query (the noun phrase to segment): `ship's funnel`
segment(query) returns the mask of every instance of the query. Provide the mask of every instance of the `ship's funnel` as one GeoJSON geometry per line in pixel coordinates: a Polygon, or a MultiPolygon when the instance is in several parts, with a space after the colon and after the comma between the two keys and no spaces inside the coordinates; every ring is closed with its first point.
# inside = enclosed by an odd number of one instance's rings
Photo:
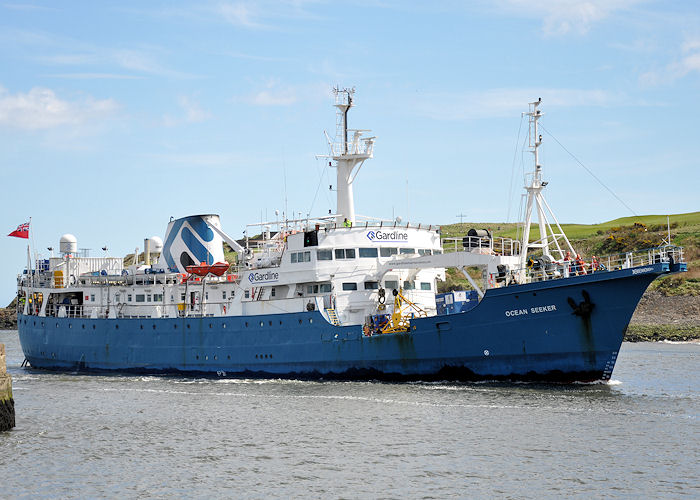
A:
{"type": "Polygon", "coordinates": [[[223,241],[220,235],[211,229],[209,225],[220,228],[219,215],[193,215],[171,221],[168,225],[161,255],[155,268],[168,269],[182,273],[186,272],[186,266],[201,263],[213,264],[217,262],[224,262],[223,241]]]}

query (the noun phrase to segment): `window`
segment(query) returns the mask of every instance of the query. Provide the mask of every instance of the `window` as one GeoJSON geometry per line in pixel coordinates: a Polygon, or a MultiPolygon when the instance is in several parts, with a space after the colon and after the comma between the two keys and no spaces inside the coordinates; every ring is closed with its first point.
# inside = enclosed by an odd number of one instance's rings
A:
{"type": "Polygon", "coordinates": [[[420,285],[420,289],[423,290],[431,290],[431,283],[427,282],[421,282],[420,285]]]}
{"type": "Polygon", "coordinates": [[[343,283],[342,285],[342,289],[346,291],[355,290],[357,290],[357,283],[343,283]]]}
{"type": "Polygon", "coordinates": [[[364,282],[364,289],[367,290],[374,290],[378,289],[378,282],[374,281],[368,281],[364,282]]]}
{"type": "Polygon", "coordinates": [[[307,294],[317,294],[319,291],[319,285],[307,285],[307,294]]]}
{"type": "Polygon", "coordinates": [[[271,294],[270,292],[271,297],[275,297],[276,295],[276,288],[274,287],[271,288],[271,294]]]}
{"type": "Polygon", "coordinates": [[[333,256],[333,252],[329,249],[324,249],[326,250],[317,250],[317,260],[321,261],[324,260],[332,260],[333,256]]]}
{"type": "Polygon", "coordinates": [[[249,290],[245,290],[244,297],[246,298],[250,298],[250,292],[249,290]]]}
{"type": "Polygon", "coordinates": [[[425,255],[432,255],[432,251],[429,249],[418,249],[418,254],[422,256],[425,255]]]}
{"type": "Polygon", "coordinates": [[[398,252],[397,248],[381,247],[380,252],[381,257],[389,257],[393,255],[396,255],[398,252]]]}
{"type": "Polygon", "coordinates": [[[438,255],[443,253],[444,252],[440,249],[437,249],[433,251],[433,254],[438,255]]]}
{"type": "Polygon", "coordinates": [[[290,254],[290,259],[291,263],[295,263],[310,262],[311,258],[310,257],[310,251],[306,251],[302,252],[294,252],[290,254]]]}
{"type": "Polygon", "coordinates": [[[403,285],[404,290],[411,290],[415,289],[414,282],[412,281],[404,281],[403,285]]]}
{"type": "Polygon", "coordinates": [[[146,297],[146,302],[150,302],[152,301],[152,297],[151,294],[147,294],[146,297]]]}
{"type": "MultiPolygon", "coordinates": [[[[181,293],[180,299],[181,301],[185,301],[185,293],[181,293]]],[[[129,300],[131,300],[130,298],[129,300]]]]}
{"type": "Polygon", "coordinates": [[[355,249],[336,249],[335,252],[335,258],[338,259],[354,259],[355,257],[355,249]]]}
{"type": "Polygon", "coordinates": [[[94,302],[95,300],[95,296],[96,295],[92,294],[90,300],[94,302]]]}
{"type": "Polygon", "coordinates": [[[323,283],[319,285],[320,294],[321,293],[330,293],[331,291],[331,284],[329,283],[323,283]]]}
{"type": "Polygon", "coordinates": [[[359,257],[362,258],[375,258],[378,256],[378,252],[377,248],[359,248],[359,257]]]}
{"type": "Polygon", "coordinates": [[[385,283],[385,288],[388,290],[398,289],[399,288],[398,283],[398,281],[394,280],[386,280],[385,283]]]}
{"type": "Polygon", "coordinates": [[[205,300],[208,300],[209,298],[209,292],[205,292],[205,300]]]}
{"type": "MultiPolygon", "coordinates": [[[[127,296],[127,301],[130,302],[132,301],[132,296],[133,295],[129,294],[127,296]]],[[[183,298],[184,300],[184,295],[183,298]]]]}
{"type": "Polygon", "coordinates": [[[416,252],[414,248],[401,248],[400,250],[400,254],[415,254],[416,252]]]}
{"type": "Polygon", "coordinates": [[[163,300],[163,295],[161,294],[154,294],[153,297],[153,301],[156,302],[162,302],[163,300]]]}
{"type": "Polygon", "coordinates": [[[117,293],[115,295],[115,302],[117,302],[118,303],[120,299],[120,295],[121,294],[117,293]]]}
{"type": "Polygon", "coordinates": [[[145,302],[145,295],[143,294],[136,294],[135,301],[138,302],[145,302]]]}
{"type": "Polygon", "coordinates": [[[223,290],[222,293],[222,299],[224,299],[225,301],[226,297],[226,290],[223,290]]]}

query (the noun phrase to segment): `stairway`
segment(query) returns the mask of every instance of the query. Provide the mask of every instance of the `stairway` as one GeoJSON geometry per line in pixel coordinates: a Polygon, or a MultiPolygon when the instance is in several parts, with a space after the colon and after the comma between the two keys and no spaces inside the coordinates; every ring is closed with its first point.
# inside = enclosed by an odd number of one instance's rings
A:
{"type": "Polygon", "coordinates": [[[340,322],[337,316],[336,312],[334,308],[326,308],[326,312],[329,319],[332,324],[336,326],[340,326],[340,322]]]}

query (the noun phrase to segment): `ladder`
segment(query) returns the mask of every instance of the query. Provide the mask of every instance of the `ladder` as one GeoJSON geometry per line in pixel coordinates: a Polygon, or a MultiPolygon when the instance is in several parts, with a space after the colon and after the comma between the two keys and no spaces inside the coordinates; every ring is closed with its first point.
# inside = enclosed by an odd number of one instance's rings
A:
{"type": "Polygon", "coordinates": [[[340,326],[340,322],[337,316],[336,312],[334,308],[326,308],[326,312],[329,319],[332,324],[336,326],[340,326]]]}

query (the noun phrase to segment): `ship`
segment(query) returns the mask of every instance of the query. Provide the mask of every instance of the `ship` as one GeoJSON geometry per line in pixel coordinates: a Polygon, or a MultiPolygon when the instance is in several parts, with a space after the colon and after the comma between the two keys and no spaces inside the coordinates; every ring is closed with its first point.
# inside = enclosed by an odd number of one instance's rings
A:
{"type": "Polygon", "coordinates": [[[364,163],[373,157],[376,138],[368,130],[348,128],[348,114],[354,104],[354,89],[335,89],[336,135],[328,137],[328,167],[336,169],[337,211],[318,217],[295,218],[276,211],[274,219],[249,225],[239,241],[224,231],[219,214],[190,215],[169,221],[164,238],[145,238],[142,260],[137,249],[129,266],[119,257],[91,257],[78,253],[76,237],[66,233],[60,240],[60,256],[31,260],[18,278],[18,333],[27,364],[34,369],[66,371],[181,374],[227,377],[416,381],[519,380],[564,382],[608,380],[612,375],[626,328],[643,293],[656,277],[687,270],[682,248],[672,244],[585,261],[578,256],[544,197],[545,182],[539,159],[541,99],[528,104],[528,150],[534,155],[533,170],[525,176],[522,217],[516,238],[500,238],[476,227],[461,239],[443,239],[439,226],[365,217],[355,214],[353,184],[364,163]],[[437,293],[448,268],[460,269],[469,284],[468,290],[437,293]],[[234,252],[233,263],[225,260],[224,245],[234,252]]]}

